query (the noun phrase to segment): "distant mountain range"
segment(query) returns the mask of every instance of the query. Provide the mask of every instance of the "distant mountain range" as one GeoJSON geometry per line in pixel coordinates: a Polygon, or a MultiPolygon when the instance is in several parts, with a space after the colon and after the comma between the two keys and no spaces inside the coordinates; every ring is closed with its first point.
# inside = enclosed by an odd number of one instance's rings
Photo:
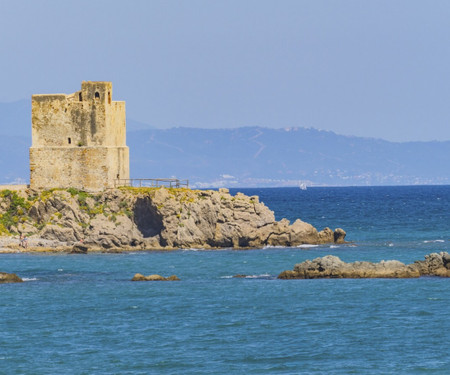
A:
{"type": "MultiPolygon", "coordinates": [[[[235,187],[294,186],[304,183],[308,185],[399,185],[422,184],[450,184],[450,141],[440,142],[417,142],[395,143],[382,140],[338,135],[332,132],[303,128],[274,129],[255,127],[247,127],[232,129],[201,129],[197,128],[145,129],[146,125],[128,119],[127,126],[127,143],[130,148],[131,178],[152,178],[175,177],[190,180],[192,187],[217,187],[222,186],[235,187]]],[[[0,183],[27,181],[29,177],[28,160],[28,149],[31,143],[30,104],[28,100],[9,103],[0,103],[0,145],[2,152],[0,159],[0,183]]]]}

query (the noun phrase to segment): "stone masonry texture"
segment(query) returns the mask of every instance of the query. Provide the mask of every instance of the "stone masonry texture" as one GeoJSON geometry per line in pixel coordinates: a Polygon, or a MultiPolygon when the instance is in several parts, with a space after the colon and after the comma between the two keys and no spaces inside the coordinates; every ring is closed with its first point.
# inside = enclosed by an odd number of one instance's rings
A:
{"type": "Polygon", "coordinates": [[[32,95],[32,145],[30,149],[30,188],[35,189],[66,188],[71,187],[87,191],[101,191],[107,188],[116,187],[118,179],[129,179],[129,150],[126,144],[125,102],[112,101],[112,82],[89,82],[83,81],[81,90],[72,94],[32,95]]]}

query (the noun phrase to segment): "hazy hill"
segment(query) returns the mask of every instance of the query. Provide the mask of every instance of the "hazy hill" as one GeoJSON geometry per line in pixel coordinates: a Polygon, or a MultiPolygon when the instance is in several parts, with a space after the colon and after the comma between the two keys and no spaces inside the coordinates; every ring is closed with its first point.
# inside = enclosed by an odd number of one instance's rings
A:
{"type": "Polygon", "coordinates": [[[274,129],[249,127],[245,128],[213,130],[209,129],[177,128],[166,130],[150,130],[130,132],[128,136],[128,143],[130,147],[133,175],[148,176],[167,176],[172,175],[190,179],[194,181],[229,185],[256,186],[271,186],[294,185],[300,181],[308,181],[312,184],[343,185],[441,183],[449,183],[450,142],[424,142],[394,143],[381,140],[342,136],[335,133],[302,128],[274,129]]]}
{"type": "MultiPolygon", "coordinates": [[[[130,148],[131,175],[135,178],[170,177],[186,178],[197,186],[293,186],[303,181],[316,185],[372,185],[395,184],[450,184],[450,142],[418,142],[396,143],[373,139],[343,136],[330,132],[301,128],[272,129],[255,127],[228,129],[175,128],[166,130],[158,129],[143,129],[147,125],[128,119],[127,143],[130,148]]],[[[9,103],[0,103],[0,145],[2,152],[0,159],[0,184],[20,179],[28,180],[28,149],[31,143],[30,134],[30,100],[9,103]]]]}

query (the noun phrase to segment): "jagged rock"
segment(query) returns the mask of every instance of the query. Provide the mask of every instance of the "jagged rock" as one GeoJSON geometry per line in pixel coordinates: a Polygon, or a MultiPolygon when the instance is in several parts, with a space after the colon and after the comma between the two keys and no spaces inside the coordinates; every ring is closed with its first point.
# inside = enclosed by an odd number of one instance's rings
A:
{"type": "Polygon", "coordinates": [[[57,225],[49,224],[42,231],[40,235],[42,238],[51,240],[55,239],[61,242],[72,242],[77,241],[82,238],[80,238],[80,234],[71,227],[61,227],[57,225]]]}
{"type": "Polygon", "coordinates": [[[23,223],[18,223],[17,227],[17,231],[20,233],[26,234],[29,235],[33,233],[37,232],[37,231],[36,227],[27,222],[23,223]]]}
{"type": "Polygon", "coordinates": [[[23,281],[20,277],[13,273],[10,273],[0,272],[0,283],[12,283],[23,282],[23,281]]]}
{"type": "Polygon", "coordinates": [[[439,253],[432,253],[425,256],[425,260],[421,261],[417,261],[412,264],[412,267],[415,267],[421,275],[437,276],[446,277],[450,277],[450,255],[446,252],[441,252],[439,253]]]}
{"type": "Polygon", "coordinates": [[[346,232],[342,229],[340,228],[336,228],[333,234],[333,239],[336,244],[340,244],[345,243],[346,232]]]}
{"type": "Polygon", "coordinates": [[[125,215],[117,215],[114,221],[109,219],[103,215],[98,215],[90,221],[90,225],[88,231],[86,231],[88,235],[85,240],[88,244],[96,244],[106,249],[116,247],[129,246],[133,239],[142,238],[142,234],[137,230],[136,226],[130,218],[125,215]]]}
{"type": "Polygon", "coordinates": [[[416,261],[415,263],[407,265],[396,260],[382,261],[378,263],[364,262],[345,263],[336,256],[328,255],[324,257],[306,261],[295,265],[293,270],[284,271],[277,277],[280,279],[303,279],[326,278],[416,278],[422,276],[431,276],[450,277],[450,255],[446,252],[427,254],[424,261],[416,261]]]}
{"type": "Polygon", "coordinates": [[[154,274],[146,276],[143,275],[139,273],[135,274],[131,281],[180,281],[180,280],[176,275],[172,275],[168,277],[167,278],[160,275],[154,274]]]}

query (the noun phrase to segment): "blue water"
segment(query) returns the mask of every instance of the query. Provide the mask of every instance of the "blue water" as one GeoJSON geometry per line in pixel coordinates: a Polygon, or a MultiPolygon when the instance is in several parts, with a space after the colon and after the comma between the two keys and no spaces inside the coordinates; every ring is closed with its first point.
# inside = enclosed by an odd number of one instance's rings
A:
{"type": "Polygon", "coordinates": [[[28,280],[24,283],[0,285],[0,374],[364,374],[449,374],[450,362],[446,349],[450,334],[450,280],[437,278],[402,280],[277,280],[276,275],[303,260],[334,253],[345,261],[395,259],[408,263],[434,251],[450,251],[450,186],[429,187],[385,187],[286,189],[239,189],[250,196],[256,194],[275,212],[277,219],[286,217],[292,221],[299,217],[319,228],[327,226],[345,228],[350,245],[333,246],[327,245],[302,249],[277,248],[242,251],[205,251],[143,252],[116,254],[56,255],[0,254],[0,270],[15,272],[28,280]],[[180,282],[130,282],[135,272],[146,274],[178,275],[180,282]],[[251,276],[243,279],[230,278],[237,273],[251,276]]]}

